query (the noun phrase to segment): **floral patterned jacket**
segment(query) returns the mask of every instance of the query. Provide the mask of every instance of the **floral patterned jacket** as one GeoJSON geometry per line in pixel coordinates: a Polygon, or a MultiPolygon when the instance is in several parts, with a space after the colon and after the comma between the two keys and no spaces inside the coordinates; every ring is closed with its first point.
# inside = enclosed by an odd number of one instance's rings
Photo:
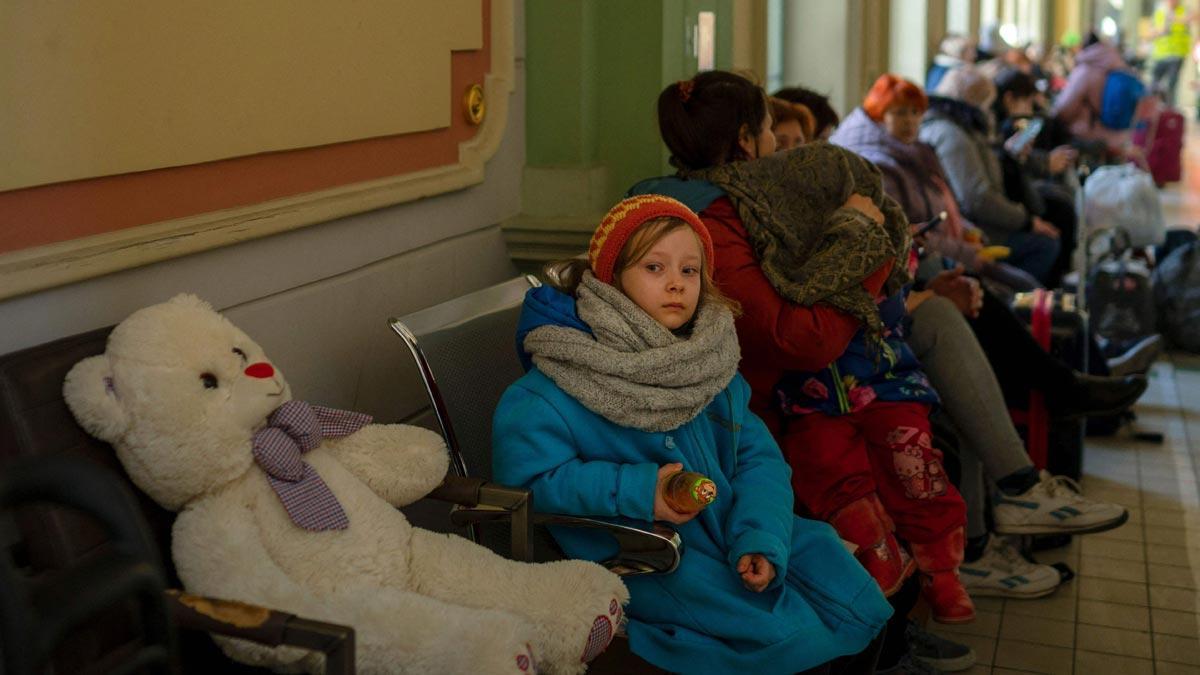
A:
{"type": "Polygon", "coordinates": [[[788,417],[818,412],[830,415],[841,415],[859,411],[876,401],[924,403],[934,405],[939,403],[938,396],[921,369],[919,362],[905,341],[907,318],[904,291],[879,300],[880,313],[885,325],[882,348],[869,348],[863,329],[856,333],[844,353],[826,368],[816,372],[790,371],[783,376],[776,386],[775,391],[781,412],[788,417]]]}

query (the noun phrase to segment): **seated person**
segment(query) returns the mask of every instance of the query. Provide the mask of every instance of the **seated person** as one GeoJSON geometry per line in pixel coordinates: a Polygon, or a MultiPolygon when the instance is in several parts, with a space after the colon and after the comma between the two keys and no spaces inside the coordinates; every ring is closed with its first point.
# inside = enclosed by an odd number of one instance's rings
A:
{"type": "Polygon", "coordinates": [[[1012,253],[1006,262],[1027,272],[1044,284],[1049,279],[1060,249],[1060,232],[1053,224],[1029,212],[1025,205],[1009,199],[1005,191],[999,161],[993,153],[988,136],[989,127],[985,110],[995,98],[995,86],[972,68],[964,67],[950,71],[942,79],[935,96],[929,98],[929,107],[918,133],[919,139],[933,147],[948,179],[955,198],[964,215],[981,228],[991,243],[1009,247],[1012,253]]]}
{"type": "Polygon", "coordinates": [[[801,509],[833,524],[843,538],[859,546],[857,556],[887,594],[897,590],[913,566],[902,554],[897,534],[912,548],[925,596],[939,622],[972,621],[975,610],[957,577],[966,507],[944,473],[939,454],[930,444],[928,409],[937,398],[895,328],[904,311],[903,294],[910,240],[907,220],[895,202],[884,195],[877,173],[865,159],[821,142],[775,154],[767,103],[761,89],[738,75],[716,71],[668,87],[659,97],[659,127],[680,176],[642,182],[632,192],[672,190],[697,204],[716,242],[716,282],[747,310],[739,321],[739,335],[748,347],[741,365],[760,405],[773,410],[785,454],[793,469],[793,486],[801,509]]]}
{"type": "MultiPolygon", "coordinates": [[[[687,548],[678,569],[670,574],[629,577],[628,631],[632,652],[671,672],[872,672],[880,633],[891,612],[887,600],[828,525],[794,516],[788,466],[763,422],[748,410],[749,386],[736,370],[740,354],[734,323],[735,304],[719,294],[710,277],[714,246],[705,225],[687,207],[668,197],[649,195],[626,199],[611,210],[593,235],[588,261],[567,261],[548,271],[559,287],[534,288],[527,296],[517,337],[522,359],[533,367],[504,393],[494,416],[494,475],[498,481],[530,488],[540,508],[561,513],[675,522],[687,548]],[[680,469],[702,473],[715,483],[716,499],[700,512],[676,510],[664,495],[664,483],[680,469]]],[[[612,540],[603,533],[567,528],[551,529],[568,556],[600,561],[612,555],[612,540]]]]}
{"type": "Polygon", "coordinates": [[[816,119],[807,107],[801,104],[789,102],[779,98],[772,97],[770,101],[772,118],[772,131],[775,135],[777,150],[787,150],[804,144],[815,138],[816,119]]]}

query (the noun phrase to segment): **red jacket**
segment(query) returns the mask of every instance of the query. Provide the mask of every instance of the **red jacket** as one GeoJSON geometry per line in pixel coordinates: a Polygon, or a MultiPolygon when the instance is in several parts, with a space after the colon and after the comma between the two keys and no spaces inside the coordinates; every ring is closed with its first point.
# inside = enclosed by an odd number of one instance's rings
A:
{"type": "MultiPolygon", "coordinates": [[[[715,254],[713,278],[721,292],[741,304],[742,312],[736,323],[742,356],[740,370],[752,389],[750,409],[763,418],[774,434],[780,431],[780,417],[773,399],[773,388],[785,371],[820,371],[841,356],[860,327],[860,320],[829,306],[820,304],[809,307],[790,302],[780,296],[763,273],[748,234],[729,198],[720,197],[699,213],[713,240],[715,254]]],[[[890,272],[891,265],[886,265],[863,282],[866,288],[873,296],[879,293],[890,272]]]]}

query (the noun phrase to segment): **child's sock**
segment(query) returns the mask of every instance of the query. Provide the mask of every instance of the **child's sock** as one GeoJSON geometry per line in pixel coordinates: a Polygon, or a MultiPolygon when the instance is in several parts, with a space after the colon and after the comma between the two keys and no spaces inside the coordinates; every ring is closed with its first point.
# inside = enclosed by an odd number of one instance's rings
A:
{"type": "Polygon", "coordinates": [[[989,535],[985,534],[980,536],[967,538],[964,550],[964,560],[967,562],[974,562],[981,558],[986,549],[989,535]]]}
{"type": "Polygon", "coordinates": [[[1038,469],[1031,465],[1001,478],[996,481],[997,486],[1003,494],[1013,496],[1021,494],[1026,492],[1040,481],[1040,477],[1038,469]]]}

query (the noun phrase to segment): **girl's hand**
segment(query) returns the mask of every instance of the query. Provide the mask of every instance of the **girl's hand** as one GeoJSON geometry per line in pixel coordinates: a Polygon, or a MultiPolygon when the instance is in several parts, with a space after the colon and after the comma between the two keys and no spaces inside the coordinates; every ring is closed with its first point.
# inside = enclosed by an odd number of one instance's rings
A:
{"type": "Polygon", "coordinates": [[[776,575],[775,569],[765,556],[759,553],[750,553],[740,557],[737,566],[737,570],[746,588],[754,592],[762,592],[769,585],[776,575]]]}
{"type": "Polygon", "coordinates": [[[883,214],[871,199],[863,195],[853,192],[842,206],[842,208],[852,208],[864,214],[873,220],[878,224],[882,224],[885,219],[883,214]]]}
{"type": "Polygon", "coordinates": [[[664,521],[675,524],[683,524],[694,518],[699,513],[680,513],[668,507],[663,497],[666,479],[670,476],[679,471],[683,470],[683,466],[680,462],[660,466],[657,476],[657,481],[654,499],[653,516],[655,520],[664,521]]]}

